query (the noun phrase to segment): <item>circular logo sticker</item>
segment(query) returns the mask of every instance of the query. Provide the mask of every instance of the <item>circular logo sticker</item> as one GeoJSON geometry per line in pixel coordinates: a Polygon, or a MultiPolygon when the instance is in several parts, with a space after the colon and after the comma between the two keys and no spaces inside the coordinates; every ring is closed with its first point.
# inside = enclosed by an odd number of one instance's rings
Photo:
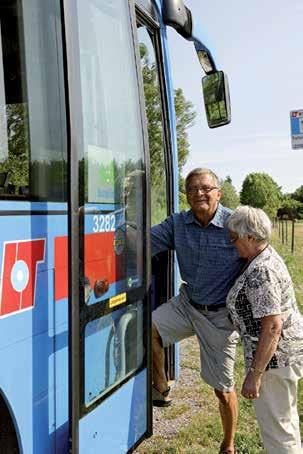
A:
{"type": "Polygon", "coordinates": [[[13,287],[15,291],[20,292],[21,292],[27,287],[29,280],[29,270],[27,264],[22,260],[18,260],[13,266],[11,272],[11,282],[13,287]]]}

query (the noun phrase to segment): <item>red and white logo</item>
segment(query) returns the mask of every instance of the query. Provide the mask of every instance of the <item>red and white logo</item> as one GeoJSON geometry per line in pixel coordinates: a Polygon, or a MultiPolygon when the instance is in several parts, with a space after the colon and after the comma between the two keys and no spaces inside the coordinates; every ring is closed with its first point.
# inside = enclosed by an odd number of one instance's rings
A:
{"type": "Polygon", "coordinates": [[[33,307],[35,302],[35,294],[38,264],[44,262],[45,246],[46,239],[35,239],[13,242],[5,242],[3,246],[3,255],[1,279],[0,308],[0,316],[2,316],[28,309],[33,307]]]}

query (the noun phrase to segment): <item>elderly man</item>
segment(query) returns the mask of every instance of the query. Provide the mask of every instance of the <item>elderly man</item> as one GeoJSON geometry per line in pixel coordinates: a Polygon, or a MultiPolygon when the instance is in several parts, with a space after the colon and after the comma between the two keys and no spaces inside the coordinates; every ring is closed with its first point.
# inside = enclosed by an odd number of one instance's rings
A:
{"type": "Polygon", "coordinates": [[[185,180],[187,199],[191,209],[185,212],[174,214],[161,223],[152,228],[152,246],[153,254],[166,250],[175,250],[183,283],[179,295],[162,305],[153,312],[153,404],[157,406],[169,406],[171,402],[164,366],[164,352],[162,348],[196,334],[200,345],[201,378],[212,387],[219,401],[219,407],[224,434],[224,438],[221,445],[220,454],[235,454],[234,441],[238,410],[237,398],[234,390],[233,371],[235,352],[238,336],[229,320],[225,302],[227,294],[234,281],[244,264],[235,247],[231,244],[225,222],[232,212],[220,204],[221,191],[217,176],[209,169],[199,168],[191,171],[185,180]]]}

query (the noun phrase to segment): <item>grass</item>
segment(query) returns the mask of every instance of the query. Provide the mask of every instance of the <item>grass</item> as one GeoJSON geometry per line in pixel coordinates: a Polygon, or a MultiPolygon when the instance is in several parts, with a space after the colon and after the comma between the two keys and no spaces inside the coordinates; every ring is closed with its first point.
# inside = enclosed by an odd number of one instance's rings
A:
{"type": "MultiPolygon", "coordinates": [[[[164,420],[169,420],[173,423],[174,418],[185,413],[189,422],[185,427],[181,427],[175,437],[155,436],[139,447],[137,452],[141,454],[211,454],[218,452],[222,437],[222,430],[218,410],[217,400],[211,388],[199,379],[199,350],[197,341],[193,340],[184,347],[186,351],[181,362],[181,368],[185,368],[196,371],[197,380],[189,387],[182,386],[174,390],[174,396],[179,398],[183,397],[185,404],[177,405],[174,410],[175,405],[163,410],[164,420]],[[191,414],[190,407],[186,402],[194,397],[198,403],[201,410],[193,415],[191,414]]],[[[236,443],[239,454],[259,454],[263,453],[262,447],[260,441],[258,426],[255,419],[251,402],[239,397],[239,420],[236,438],[236,443]]],[[[238,359],[235,372],[238,393],[240,396],[240,387],[242,383],[244,363],[241,345],[238,348],[238,359]]]]}
{"type": "MultiPolygon", "coordinates": [[[[303,313],[303,223],[301,222],[295,223],[295,242],[294,253],[291,252],[291,222],[288,220],[288,244],[282,244],[281,237],[281,231],[280,233],[278,227],[275,228],[273,234],[273,244],[277,251],[284,259],[292,278],[295,287],[296,297],[300,311],[303,313]]],[[[303,380],[299,381],[298,397],[299,395],[298,405],[302,438],[303,440],[303,380]]]]}
{"type": "Polygon", "coordinates": [[[166,419],[169,420],[173,420],[177,418],[179,416],[189,411],[190,409],[189,405],[185,403],[183,404],[173,405],[170,407],[166,409],[166,419]]]}
{"type": "Polygon", "coordinates": [[[286,264],[291,275],[295,288],[297,301],[300,308],[301,312],[303,312],[303,223],[299,222],[295,224],[295,242],[294,253],[291,252],[291,223],[292,222],[288,221],[288,244],[282,244],[281,235],[279,237],[279,230],[277,226],[273,232],[273,239],[272,244],[276,249],[279,254],[283,257],[286,264]]]}
{"type": "MultiPolygon", "coordinates": [[[[181,386],[175,390],[175,395],[184,399],[184,404],[173,406],[165,410],[165,418],[172,421],[180,415],[187,415],[187,425],[181,428],[173,438],[162,436],[152,437],[147,444],[143,443],[137,452],[144,454],[213,454],[217,452],[222,438],[222,430],[218,410],[217,401],[211,388],[198,379],[191,387],[181,386]],[[194,397],[198,400],[201,411],[192,415],[187,400],[194,397]]],[[[240,397],[240,389],[244,374],[244,364],[241,344],[238,348],[235,372],[236,386],[239,398],[239,418],[236,437],[236,444],[239,454],[261,454],[265,452],[262,448],[257,424],[251,402],[240,397]]],[[[294,283],[297,299],[301,312],[303,312],[303,223],[296,223],[295,228],[295,250],[292,255],[290,248],[290,235],[291,229],[289,224],[288,231],[289,235],[288,244],[282,244],[278,229],[274,229],[272,240],[272,244],[286,262],[294,283]]],[[[197,344],[194,340],[186,345],[186,351],[181,362],[181,367],[193,371],[199,376],[199,352],[197,344]]],[[[298,404],[301,424],[301,431],[303,439],[303,379],[299,385],[299,400],[298,404]]]]}

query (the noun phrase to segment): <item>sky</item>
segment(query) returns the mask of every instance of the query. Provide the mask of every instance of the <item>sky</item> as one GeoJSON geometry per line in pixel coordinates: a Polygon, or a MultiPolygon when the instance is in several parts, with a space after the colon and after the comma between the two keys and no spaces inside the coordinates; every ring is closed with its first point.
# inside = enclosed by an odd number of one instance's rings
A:
{"type": "Polygon", "coordinates": [[[292,192],[303,184],[303,149],[291,150],[290,111],[303,108],[303,42],[299,32],[303,23],[303,0],[286,1],[282,0],[256,0],[249,2],[234,0],[227,2],[220,0],[203,1],[199,0],[186,0],[186,4],[192,11],[194,22],[200,22],[204,35],[203,40],[213,53],[218,68],[227,73],[230,87],[232,118],[231,124],[220,128],[212,129],[208,128],[204,110],[201,88],[201,79],[204,74],[199,63],[192,43],[185,40],[171,28],[168,33],[174,87],[183,89],[186,99],[192,102],[197,113],[195,124],[189,131],[190,153],[183,171],[184,175],[194,167],[209,167],[221,178],[230,176],[236,189],[240,192],[245,176],[252,172],[264,172],[269,174],[282,189],[283,193],[292,192]]]}

